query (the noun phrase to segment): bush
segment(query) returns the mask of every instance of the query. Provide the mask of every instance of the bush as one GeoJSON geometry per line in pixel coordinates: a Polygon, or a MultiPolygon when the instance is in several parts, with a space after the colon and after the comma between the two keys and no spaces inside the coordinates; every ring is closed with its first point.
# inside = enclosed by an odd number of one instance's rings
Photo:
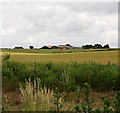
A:
{"type": "Polygon", "coordinates": [[[28,64],[24,63],[20,63],[8,61],[4,63],[3,62],[2,71],[3,79],[6,78],[11,81],[19,81],[24,82],[24,80],[29,78],[34,81],[36,78],[40,78],[43,84],[46,84],[47,88],[49,86],[52,88],[58,87],[61,91],[64,89],[67,91],[75,91],[78,86],[81,86],[81,88],[86,81],[92,88],[92,89],[101,91],[108,90],[119,90],[120,88],[120,84],[119,79],[120,81],[120,76],[118,73],[118,69],[120,69],[120,68],[118,65],[109,63],[105,65],[101,64],[98,64],[94,62],[88,62],[90,63],[85,62],[81,63],[74,62],[74,63],[70,65],[62,64],[64,63],[58,64],[51,64],[53,63],[44,64],[36,63],[36,62],[28,64]]]}

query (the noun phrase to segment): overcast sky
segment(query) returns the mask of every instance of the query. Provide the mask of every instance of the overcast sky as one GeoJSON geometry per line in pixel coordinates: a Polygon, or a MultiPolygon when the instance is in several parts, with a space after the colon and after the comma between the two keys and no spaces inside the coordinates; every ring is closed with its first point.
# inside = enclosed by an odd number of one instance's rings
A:
{"type": "Polygon", "coordinates": [[[69,43],[74,46],[80,46],[87,44],[94,44],[98,43],[103,45],[108,44],[112,47],[118,47],[118,3],[113,2],[109,3],[109,2],[104,3],[100,2],[93,3],[17,3],[13,2],[15,3],[4,3],[0,4],[0,39],[2,42],[1,47],[10,47],[12,48],[16,46],[21,46],[27,48],[31,45],[32,45],[37,48],[39,48],[43,46],[44,45],[56,45],[69,43]]]}

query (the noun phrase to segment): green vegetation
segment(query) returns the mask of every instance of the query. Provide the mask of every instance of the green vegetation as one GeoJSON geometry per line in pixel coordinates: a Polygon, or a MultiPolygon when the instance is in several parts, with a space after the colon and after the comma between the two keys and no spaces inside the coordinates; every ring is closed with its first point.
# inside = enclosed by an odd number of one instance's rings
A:
{"type": "MultiPolygon", "coordinates": [[[[107,97],[101,97],[102,101],[103,101],[101,105],[100,106],[102,107],[95,107],[94,104],[95,103],[94,98],[90,98],[91,90],[91,88],[89,84],[87,83],[85,83],[83,88],[79,91],[82,91],[83,89],[84,95],[83,102],[78,104],[79,105],[75,105],[75,103],[73,103],[68,106],[68,103],[72,100],[68,101],[64,100],[64,95],[61,95],[58,88],[55,88],[54,92],[52,89],[48,88],[42,86],[41,81],[40,79],[36,79],[36,81],[32,81],[30,78],[27,82],[27,79],[25,83],[26,84],[24,89],[20,83],[20,89],[22,104],[21,108],[18,110],[23,111],[76,111],[76,113],[90,113],[94,112],[99,113],[103,113],[101,112],[108,113],[114,111],[115,113],[119,113],[120,111],[120,91],[117,91],[115,95],[114,96],[113,100],[111,100],[107,97]]],[[[7,111],[9,110],[7,104],[4,105],[7,105],[3,107],[2,106],[3,110],[7,111]],[[5,108],[7,109],[4,109],[5,108]]],[[[6,100],[8,101],[7,98],[6,100]]]]}
{"type": "Polygon", "coordinates": [[[90,85],[89,86],[86,82],[84,85],[84,95],[85,95],[84,99],[86,103],[82,103],[81,108],[81,110],[79,106],[75,106],[75,110],[78,112],[91,113],[93,111],[94,111],[92,106],[90,105],[94,102],[94,98],[89,98],[90,92],[91,92],[90,85]]]}
{"type": "Polygon", "coordinates": [[[53,95],[54,97],[54,104],[56,105],[57,111],[61,111],[60,110],[63,106],[59,101],[61,97],[59,94],[58,89],[56,86],[55,90],[55,94],[53,95]]]}
{"type": "Polygon", "coordinates": [[[58,87],[61,91],[64,89],[67,91],[72,91],[76,90],[77,86],[81,86],[82,87],[85,82],[86,82],[91,85],[92,88],[96,90],[102,90],[100,91],[106,90],[110,90],[114,89],[115,90],[119,89],[120,84],[119,79],[120,81],[120,75],[118,75],[118,69],[120,69],[117,64],[110,64],[110,62],[107,62],[109,63],[105,65],[101,64],[98,64],[92,61],[88,63],[86,62],[80,63],[74,62],[71,64],[63,64],[65,63],[57,64],[49,63],[45,64],[37,63],[38,62],[30,63],[20,63],[11,61],[7,61],[3,63],[2,69],[2,73],[3,79],[13,81],[19,81],[24,82],[25,79],[29,79],[36,80],[34,79],[39,78],[42,80],[43,84],[46,84],[48,88],[49,85],[52,88],[58,87]]]}
{"type": "MultiPolygon", "coordinates": [[[[75,63],[75,61],[68,64],[66,63],[58,63],[48,62],[48,61],[43,63],[37,62],[36,62],[34,58],[34,62],[16,62],[12,60],[11,59],[12,55],[10,54],[5,54],[7,55],[3,56],[2,68],[3,90],[6,92],[12,92],[14,93],[19,92],[19,95],[21,95],[22,107],[21,105],[20,110],[27,111],[71,111],[73,110],[77,112],[91,113],[92,111],[101,112],[101,111],[105,112],[105,113],[113,110],[114,111],[119,112],[120,110],[120,91],[119,93],[120,87],[120,76],[118,73],[120,69],[119,65],[114,63],[110,63],[110,61],[106,64],[96,63],[93,59],[93,61],[89,60],[88,62],[84,61],[78,62],[77,58],[75,63]],[[107,92],[112,91],[117,92],[114,97],[113,101],[112,102],[109,98],[103,97],[102,98],[103,102],[100,108],[98,107],[94,107],[95,102],[93,98],[91,98],[91,91],[102,92],[107,92]],[[75,99],[78,103],[78,105],[77,103],[72,101],[74,100],[68,95],[72,93],[76,94],[76,99],[75,99]],[[83,97],[82,103],[79,99],[80,99],[82,95],[83,97]]],[[[9,103],[7,96],[3,96],[5,97],[4,107],[3,105],[3,110],[10,110],[9,103]]],[[[113,54],[109,57],[113,59],[114,59],[113,54]]],[[[107,53],[108,55],[112,52],[111,51],[107,53]]],[[[89,52],[85,54],[89,54],[87,55],[90,56],[89,52]]],[[[67,57],[66,60],[71,58],[67,57]]],[[[104,58],[105,56],[107,54],[104,54],[104,58]]],[[[33,57],[35,55],[32,55],[32,59],[33,57]]],[[[92,58],[95,55],[93,54],[92,58]]],[[[75,94],[72,98],[74,98],[75,94]]],[[[34,53],[29,53],[32,54],[34,53]]]]}

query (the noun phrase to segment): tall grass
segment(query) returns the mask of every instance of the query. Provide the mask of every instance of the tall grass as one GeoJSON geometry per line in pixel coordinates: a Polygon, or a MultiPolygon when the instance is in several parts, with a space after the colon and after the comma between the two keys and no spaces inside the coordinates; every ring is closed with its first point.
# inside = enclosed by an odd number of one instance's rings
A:
{"type": "Polygon", "coordinates": [[[53,106],[52,102],[53,98],[53,90],[48,89],[50,88],[42,87],[40,79],[37,79],[37,81],[31,82],[30,78],[28,82],[26,79],[26,88],[23,88],[21,84],[20,85],[21,99],[23,103],[24,107],[23,107],[24,109],[22,110],[27,111],[48,111],[54,109],[52,108],[53,106]]]}
{"type": "MultiPolygon", "coordinates": [[[[19,84],[20,86],[19,91],[20,89],[21,97],[21,98],[23,106],[21,106],[22,109],[20,110],[25,111],[54,111],[56,110],[57,112],[57,109],[54,103],[55,98],[54,97],[55,92],[52,89],[48,88],[47,88],[41,84],[41,80],[39,79],[38,78],[35,82],[35,79],[32,83],[31,79],[27,80],[26,80],[25,84],[25,88],[21,86],[23,85],[19,84]]],[[[66,111],[72,111],[74,107],[75,103],[74,101],[68,102],[64,101],[64,99],[60,97],[59,100],[60,104],[61,102],[63,106],[61,110],[66,111]]],[[[65,93],[61,95],[63,96],[61,97],[64,97],[65,93]]]]}

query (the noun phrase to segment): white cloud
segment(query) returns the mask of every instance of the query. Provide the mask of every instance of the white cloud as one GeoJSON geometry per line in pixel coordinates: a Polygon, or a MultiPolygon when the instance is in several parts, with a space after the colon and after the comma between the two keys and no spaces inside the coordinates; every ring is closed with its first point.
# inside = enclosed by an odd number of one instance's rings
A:
{"type": "Polygon", "coordinates": [[[7,29],[3,30],[5,29],[0,30],[0,35],[3,36],[9,36],[17,32],[15,31],[17,30],[10,28],[7,29]]]}
{"type": "Polygon", "coordinates": [[[65,3],[61,3],[59,4],[55,3],[51,4],[47,3],[23,3],[13,3],[11,4],[7,3],[2,5],[2,12],[4,12],[2,15],[2,27],[0,32],[0,36],[3,38],[3,42],[2,46],[5,47],[9,46],[13,47],[17,42],[17,45],[21,45],[25,47],[29,47],[29,45],[33,45],[36,47],[40,47],[44,45],[61,44],[70,43],[74,45],[75,46],[81,46],[84,44],[90,44],[99,43],[103,44],[108,43],[113,47],[117,46],[118,33],[117,35],[118,27],[118,22],[117,7],[117,3],[68,3],[70,4],[65,3]],[[5,42],[10,39],[9,43],[5,43],[5,42]]]}
{"type": "Polygon", "coordinates": [[[27,39],[23,40],[20,41],[21,44],[24,44],[27,45],[25,44],[29,45],[33,45],[37,42],[34,37],[28,37],[27,39]]]}

